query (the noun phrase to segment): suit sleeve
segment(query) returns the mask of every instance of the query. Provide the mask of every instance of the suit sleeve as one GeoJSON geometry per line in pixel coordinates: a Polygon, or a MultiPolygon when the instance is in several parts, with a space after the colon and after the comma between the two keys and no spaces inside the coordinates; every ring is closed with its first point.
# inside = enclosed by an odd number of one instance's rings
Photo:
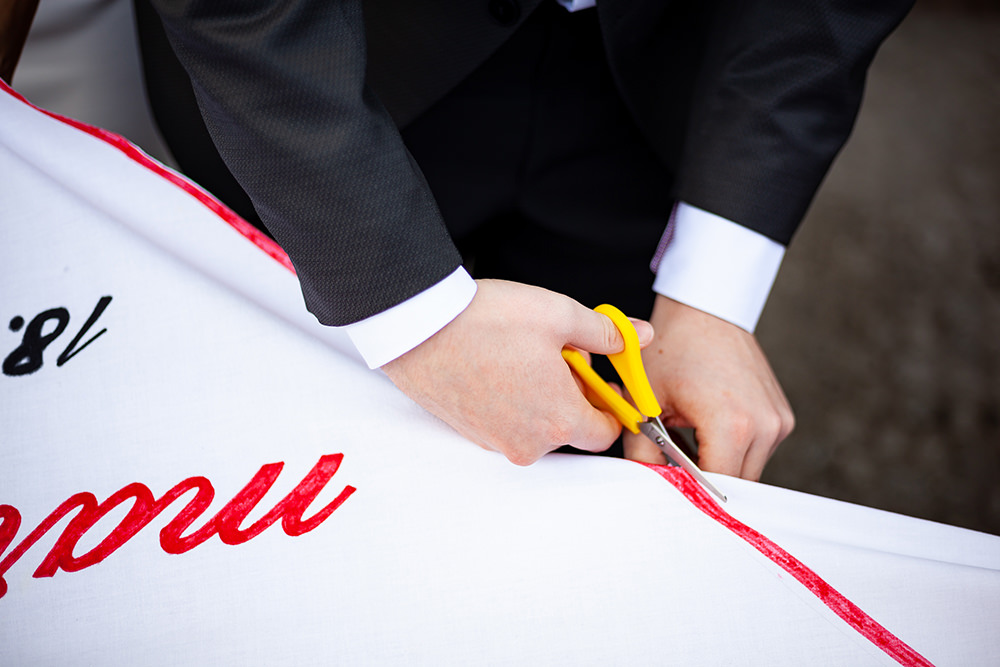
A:
{"type": "Polygon", "coordinates": [[[400,303],[450,275],[461,262],[424,179],[405,148],[394,123],[365,83],[365,41],[360,2],[353,0],[324,2],[298,1],[153,0],[174,49],[189,75],[209,131],[229,169],[248,193],[264,224],[288,253],[296,269],[307,306],[322,323],[337,326],[355,322],[400,303]]]}
{"type": "Polygon", "coordinates": [[[717,20],[689,129],[679,175],[678,192],[681,199],[748,226],[785,245],[807,209],[827,170],[851,132],[861,102],[867,70],[880,44],[909,8],[910,2],[835,0],[804,2],[802,1],[738,3],[717,20]]]}
{"type": "Polygon", "coordinates": [[[812,0],[721,0],[714,2],[641,3],[635,6],[609,0],[603,17],[610,44],[626,44],[618,55],[611,49],[620,83],[640,125],[661,157],[676,171],[675,198],[751,229],[787,246],[833,160],[849,136],[861,102],[867,69],[883,39],[895,28],[912,5],[912,0],[812,0]]]}

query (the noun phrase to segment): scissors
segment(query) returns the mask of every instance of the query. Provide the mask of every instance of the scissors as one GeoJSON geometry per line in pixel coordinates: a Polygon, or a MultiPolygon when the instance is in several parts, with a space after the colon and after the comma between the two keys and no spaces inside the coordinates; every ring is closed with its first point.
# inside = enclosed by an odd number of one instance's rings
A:
{"type": "Polygon", "coordinates": [[[636,406],[631,405],[595,372],[581,353],[573,348],[564,348],[561,354],[586,387],[585,395],[589,402],[596,407],[610,412],[631,433],[642,433],[659,447],[671,464],[682,468],[704,487],[725,503],[727,497],[707,480],[695,463],[675,444],[659,417],[662,411],[647,377],[642,361],[638,335],[631,321],[617,308],[608,304],[602,304],[594,310],[608,317],[620,332],[625,342],[623,351],[609,355],[609,359],[621,378],[636,406]]]}

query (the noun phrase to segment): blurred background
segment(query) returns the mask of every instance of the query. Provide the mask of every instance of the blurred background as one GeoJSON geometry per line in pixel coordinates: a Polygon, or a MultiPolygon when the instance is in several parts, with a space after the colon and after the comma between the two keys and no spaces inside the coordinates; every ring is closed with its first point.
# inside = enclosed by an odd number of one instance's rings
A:
{"type": "Polygon", "coordinates": [[[934,520],[1000,534],[1000,3],[921,2],[883,46],[870,72],[866,98],[852,138],[836,162],[789,251],[757,332],[797,414],[797,429],[776,453],[763,482],[934,520]]]}
{"type": "MultiPolygon", "coordinates": [[[[965,527],[1000,534],[1000,1],[921,0],[879,53],[870,74],[868,92],[854,134],[829,175],[788,254],[757,332],[797,413],[798,425],[764,474],[767,483],[965,527]]],[[[73,4],[42,1],[13,85],[30,100],[126,135],[156,157],[170,162],[145,112],[129,0],[91,0],[73,4]]]]}

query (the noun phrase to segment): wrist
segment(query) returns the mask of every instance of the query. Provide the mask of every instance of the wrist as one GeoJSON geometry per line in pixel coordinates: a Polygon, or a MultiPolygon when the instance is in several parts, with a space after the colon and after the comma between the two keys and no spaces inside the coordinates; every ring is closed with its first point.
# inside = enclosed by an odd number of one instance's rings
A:
{"type": "Polygon", "coordinates": [[[650,321],[658,337],[684,330],[695,329],[703,331],[712,331],[738,333],[741,337],[756,338],[752,332],[724,318],[661,294],[656,294],[654,305],[650,321]]]}

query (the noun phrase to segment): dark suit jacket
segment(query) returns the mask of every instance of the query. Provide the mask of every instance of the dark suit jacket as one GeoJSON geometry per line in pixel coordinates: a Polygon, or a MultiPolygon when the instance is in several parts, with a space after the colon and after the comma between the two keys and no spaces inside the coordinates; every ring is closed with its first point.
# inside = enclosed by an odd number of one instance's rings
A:
{"type": "MultiPolygon", "coordinates": [[[[418,168],[405,150],[397,130],[455,86],[503,42],[540,0],[382,0],[348,1],[153,0],[175,51],[190,75],[207,126],[226,163],[253,200],[258,213],[295,264],[309,309],[325,324],[343,325],[380,312],[425,289],[453,271],[461,263],[418,168]]],[[[866,70],[879,44],[904,16],[913,0],[746,0],[599,0],[598,9],[609,61],[622,96],[657,155],[676,175],[675,196],[787,244],[833,159],[850,132],[861,99],[866,70]]]]}

